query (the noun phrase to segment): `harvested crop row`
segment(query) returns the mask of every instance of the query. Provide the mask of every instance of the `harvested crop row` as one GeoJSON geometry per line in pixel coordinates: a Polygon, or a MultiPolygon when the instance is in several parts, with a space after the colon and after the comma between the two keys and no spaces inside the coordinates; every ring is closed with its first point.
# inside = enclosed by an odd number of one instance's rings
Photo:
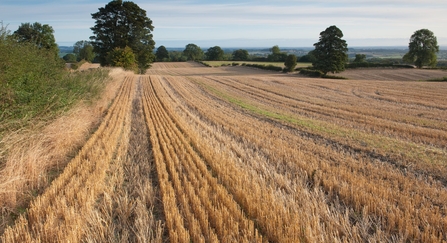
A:
{"type": "MultiPolygon", "coordinates": [[[[291,200],[289,207],[293,208],[293,204],[302,205],[308,202],[302,202],[296,192],[312,194],[310,208],[301,207],[297,209],[304,225],[309,225],[309,232],[302,232],[301,237],[313,240],[312,235],[324,235],[328,237],[335,234],[335,238],[352,237],[357,239],[385,241],[391,239],[431,241],[433,242],[445,240],[442,232],[446,232],[445,210],[442,206],[447,196],[441,185],[435,181],[427,182],[422,178],[415,177],[410,174],[404,174],[389,165],[377,163],[373,160],[352,156],[330,148],[323,144],[316,144],[308,138],[302,137],[298,128],[284,127],[271,119],[259,120],[259,115],[253,116],[231,104],[213,91],[198,86],[186,79],[177,77],[164,77],[168,80],[162,83],[171,98],[165,101],[166,104],[172,103],[183,120],[189,120],[190,126],[187,130],[195,130],[199,137],[197,141],[216,149],[221,153],[235,154],[234,163],[238,164],[238,169],[245,168],[246,178],[254,171],[267,182],[260,185],[276,188],[284,193],[278,193],[274,200],[280,201],[287,197],[291,200]],[[309,215],[309,211],[317,213],[307,218],[303,215],[309,215]],[[320,225],[311,223],[323,219],[320,225]],[[336,226],[331,233],[329,225],[336,226]],[[321,189],[324,195],[317,196],[321,189]],[[349,221],[340,220],[345,218],[345,214],[349,221]],[[329,211],[330,217],[324,216],[329,211]]],[[[207,87],[215,87],[215,82],[198,77],[188,79],[206,83],[207,87]]],[[[214,171],[229,170],[228,160],[225,165],[214,171]]],[[[281,217],[282,225],[288,225],[285,217],[281,217]]],[[[218,174],[219,179],[226,183],[224,175],[218,174]]],[[[225,185],[232,191],[230,184],[225,185]]],[[[219,92],[226,92],[224,88],[219,92]]]]}
{"type": "Polygon", "coordinates": [[[88,224],[88,215],[94,210],[96,201],[106,188],[107,169],[113,160],[123,158],[127,150],[128,137],[124,136],[129,130],[129,115],[134,87],[134,76],[126,77],[118,94],[107,115],[96,132],[92,136],[74,159],[69,163],[64,171],[41,196],[32,202],[26,214],[21,216],[16,222],[14,226],[7,229],[1,239],[5,242],[28,242],[32,241],[43,242],[78,242],[85,238],[88,224]]]}
{"type": "MultiPolygon", "coordinates": [[[[192,112],[180,119],[179,126],[188,127],[188,134],[197,149],[202,153],[212,170],[233,195],[235,200],[239,203],[250,218],[254,219],[263,235],[268,241],[279,242],[298,242],[306,239],[310,241],[326,241],[336,237],[336,226],[329,221],[323,226],[321,221],[310,210],[302,214],[303,210],[322,206],[318,211],[327,212],[323,214],[334,223],[346,222],[347,218],[332,216],[332,209],[326,208],[321,204],[315,204],[313,197],[322,197],[321,192],[310,194],[306,191],[300,190],[306,185],[297,185],[295,181],[285,181],[285,177],[274,172],[271,167],[262,162],[262,158],[253,154],[253,149],[239,143],[245,138],[227,139],[225,133],[210,124],[194,124],[198,119],[192,112]],[[285,183],[282,188],[278,188],[269,181],[271,176],[285,183]],[[283,190],[291,189],[292,196],[288,196],[283,190]],[[235,146],[237,151],[229,151],[227,146],[235,146]],[[328,232],[332,233],[325,235],[321,234],[326,227],[328,232]],[[257,170],[262,170],[263,174],[258,174],[257,170]],[[297,203],[295,198],[299,199],[297,203]]],[[[164,104],[171,104],[175,107],[182,108],[164,95],[164,104]]],[[[180,78],[176,83],[181,87],[191,84],[180,78]]],[[[208,107],[209,103],[201,103],[204,107],[208,107]]],[[[163,82],[166,90],[168,82],[163,82]]],[[[169,83],[173,83],[174,79],[169,79],[169,83]]],[[[190,96],[195,94],[187,92],[190,96]]],[[[172,92],[169,96],[173,99],[172,92]]],[[[176,114],[181,114],[178,109],[176,114]]]]}
{"type": "MultiPolygon", "coordinates": [[[[253,144],[246,140],[247,136],[235,136],[232,131],[247,128],[247,124],[253,125],[257,129],[263,130],[264,124],[251,123],[249,116],[241,117],[237,112],[226,109],[212,100],[202,100],[202,96],[196,86],[183,79],[169,78],[168,82],[163,83],[173,99],[178,100],[175,94],[177,90],[185,96],[183,102],[179,101],[176,106],[184,111],[178,113],[185,121],[184,125],[191,131],[190,137],[201,151],[206,151],[207,160],[219,178],[233,194],[236,200],[251,218],[255,219],[265,238],[274,242],[298,242],[302,241],[321,242],[346,237],[345,229],[340,233],[340,225],[349,225],[349,218],[342,214],[337,213],[334,208],[317,202],[325,200],[323,192],[319,190],[313,192],[306,190],[306,184],[298,176],[303,173],[298,169],[291,170],[286,174],[279,173],[285,170],[282,163],[275,164],[276,157],[260,154],[257,145],[253,144]],[[222,113],[228,117],[221,120],[222,116],[209,120],[217,113],[222,113]],[[240,124],[226,123],[226,119],[240,124]],[[172,84],[176,90],[168,89],[172,84]],[[184,105],[191,109],[183,109],[184,105]],[[314,213],[321,212],[320,216],[314,213]]],[[[287,153],[281,160],[289,157],[298,152],[287,149],[286,141],[282,144],[276,144],[278,148],[287,153]]],[[[273,145],[264,137],[259,137],[268,146],[273,145]]],[[[258,137],[258,133],[251,129],[246,132],[258,137]]],[[[348,230],[359,230],[349,226],[348,230]]],[[[359,235],[354,235],[350,239],[356,239],[359,235]]]]}
{"type": "MultiPolygon", "coordinates": [[[[316,85],[309,87],[300,83],[290,83],[286,86],[264,80],[255,80],[236,78],[212,78],[215,82],[220,84],[219,89],[224,89],[227,85],[235,97],[250,97],[250,100],[265,104],[266,107],[275,107],[276,111],[281,108],[281,113],[298,114],[302,116],[334,123],[347,128],[354,128],[368,132],[401,138],[410,141],[441,146],[446,146],[441,141],[447,139],[446,122],[438,120],[443,111],[435,109],[429,110],[413,105],[408,109],[402,109],[403,104],[396,101],[394,105],[388,105],[386,111],[380,102],[355,96],[346,91],[336,90],[329,83],[324,86],[316,85]],[[416,116],[422,112],[424,117],[416,116]],[[325,91],[319,87],[327,88],[325,91]],[[387,110],[392,108],[392,112],[387,110]],[[407,111],[411,113],[405,115],[407,111]],[[398,115],[395,113],[399,110],[398,115]]],[[[341,89],[341,85],[335,87],[341,89]]]]}
{"type": "Polygon", "coordinates": [[[158,201],[159,193],[152,152],[152,148],[149,142],[149,135],[143,113],[141,95],[141,80],[139,79],[136,86],[136,91],[132,103],[131,115],[126,119],[126,123],[130,123],[129,129],[123,133],[123,141],[127,141],[112,162],[107,170],[106,186],[96,202],[95,208],[87,215],[88,225],[85,229],[86,233],[85,240],[91,242],[165,242],[164,219],[162,207],[158,201]]]}
{"type": "Polygon", "coordinates": [[[232,197],[222,185],[212,176],[212,172],[208,170],[206,163],[195,150],[176,119],[170,107],[165,105],[165,94],[159,83],[158,76],[152,76],[144,82],[144,107],[154,149],[155,159],[165,211],[167,225],[171,242],[188,242],[192,240],[196,242],[211,242],[215,241],[228,242],[261,242],[262,238],[258,234],[253,221],[248,220],[232,197]]]}
{"type": "MultiPolygon", "coordinates": [[[[447,185],[446,170],[444,164],[446,153],[444,140],[447,139],[447,127],[446,112],[441,109],[428,109],[415,106],[404,108],[402,103],[397,103],[385,106],[376,101],[363,100],[343,92],[337,92],[329,88],[325,91],[315,89],[323,84],[310,86],[304,82],[290,82],[283,78],[272,81],[222,77],[210,77],[205,79],[199,77],[195,79],[201,81],[208,89],[223,98],[255,113],[299,126],[301,130],[336,142],[355,151],[361,151],[374,157],[387,158],[390,162],[415,174],[431,175],[447,185]]],[[[407,103],[414,103],[418,101],[407,98],[407,103]]],[[[447,105],[440,101],[438,105],[447,105]]],[[[331,87],[330,83],[325,87],[331,87]]],[[[414,84],[416,89],[420,87],[414,84]]],[[[351,86],[347,84],[343,86],[351,86]]]]}

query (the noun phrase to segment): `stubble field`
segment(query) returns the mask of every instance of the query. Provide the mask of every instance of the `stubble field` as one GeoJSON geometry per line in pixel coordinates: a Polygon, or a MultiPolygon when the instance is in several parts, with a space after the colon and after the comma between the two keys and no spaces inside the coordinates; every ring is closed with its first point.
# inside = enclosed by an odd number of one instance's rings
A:
{"type": "MultiPolygon", "coordinates": [[[[417,70],[388,70],[375,79],[357,70],[356,79],[346,80],[315,79],[242,67],[208,68],[196,63],[155,63],[145,76],[127,74],[115,99],[101,125],[66,168],[3,235],[2,242],[42,241],[99,242],[133,241],[138,242],[432,242],[447,242],[447,166],[447,82],[414,82],[417,70]]],[[[442,71],[428,71],[425,75],[439,77],[445,76],[442,71]]]]}

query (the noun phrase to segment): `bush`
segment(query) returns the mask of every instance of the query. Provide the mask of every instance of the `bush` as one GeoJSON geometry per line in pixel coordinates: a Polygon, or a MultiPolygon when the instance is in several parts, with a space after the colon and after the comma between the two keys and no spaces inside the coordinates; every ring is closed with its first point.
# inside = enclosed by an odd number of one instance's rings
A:
{"type": "Polygon", "coordinates": [[[277,71],[281,71],[284,69],[281,67],[276,66],[269,64],[269,65],[253,64],[246,64],[244,62],[243,66],[245,64],[245,66],[257,68],[266,70],[277,71]]]}
{"type": "Polygon", "coordinates": [[[394,64],[393,67],[402,68],[407,68],[411,69],[416,67],[414,65],[402,64],[394,64]]]}
{"type": "Polygon", "coordinates": [[[346,77],[331,75],[325,75],[323,76],[322,77],[322,78],[331,79],[341,79],[345,80],[347,79],[346,77]]]}
{"type": "Polygon", "coordinates": [[[295,68],[297,64],[297,59],[296,55],[291,54],[289,55],[288,55],[284,64],[286,68],[283,70],[286,72],[290,72],[294,71],[295,68]]]}
{"type": "Polygon", "coordinates": [[[427,80],[427,81],[432,82],[446,82],[447,81],[447,77],[444,77],[440,78],[436,78],[427,80]]]}
{"type": "Polygon", "coordinates": [[[136,58],[136,57],[133,51],[130,47],[126,46],[125,48],[116,48],[111,51],[108,55],[107,58],[109,63],[113,66],[118,67],[122,67],[126,70],[130,70],[136,72],[138,72],[138,64],[136,58]]]}
{"type": "Polygon", "coordinates": [[[301,69],[299,73],[303,75],[305,75],[311,77],[323,77],[324,75],[324,73],[322,71],[310,69],[301,69]]]}
{"type": "Polygon", "coordinates": [[[350,63],[345,65],[345,68],[348,69],[361,68],[378,67],[390,67],[394,64],[386,64],[376,63],[360,62],[356,62],[354,63],[350,63]]]}
{"type": "Polygon", "coordinates": [[[0,134],[5,130],[14,129],[18,128],[30,121],[34,119],[47,119],[60,111],[68,108],[77,101],[82,99],[87,100],[98,93],[99,84],[93,79],[92,75],[98,75],[101,84],[107,76],[107,72],[91,74],[76,73],[76,74],[65,71],[65,64],[63,60],[54,56],[53,52],[43,49],[39,49],[34,45],[26,43],[19,43],[9,38],[0,38],[0,134]]]}
{"type": "Polygon", "coordinates": [[[362,62],[360,63],[350,63],[345,65],[345,68],[349,69],[350,68],[365,68],[382,67],[386,67],[403,68],[414,68],[414,66],[412,65],[402,64],[384,63],[376,63],[366,62],[362,62]]]}
{"type": "Polygon", "coordinates": [[[70,66],[71,69],[76,70],[81,66],[77,63],[72,63],[70,66]]]}
{"type": "Polygon", "coordinates": [[[202,61],[199,61],[197,62],[207,67],[213,67],[211,65],[207,63],[202,61]]]}
{"type": "Polygon", "coordinates": [[[71,53],[67,54],[62,58],[64,59],[66,63],[73,63],[77,61],[77,58],[75,54],[71,53]]]}

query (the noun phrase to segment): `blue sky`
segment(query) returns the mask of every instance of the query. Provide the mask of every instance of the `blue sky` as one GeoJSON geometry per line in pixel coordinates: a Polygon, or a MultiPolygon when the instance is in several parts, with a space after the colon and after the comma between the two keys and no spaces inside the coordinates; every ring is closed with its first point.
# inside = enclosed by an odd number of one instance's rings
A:
{"type": "MultiPolygon", "coordinates": [[[[235,0],[219,1],[188,0],[184,1],[168,0],[139,1],[135,0],[136,4],[147,11],[147,15],[153,22],[155,28],[153,33],[156,46],[183,47],[189,43],[194,43],[204,48],[217,45],[223,47],[269,47],[276,45],[283,47],[311,47],[319,39],[319,33],[334,24],[342,30],[349,46],[408,46],[409,37],[417,30],[424,28],[433,31],[441,46],[447,46],[447,0],[343,0],[335,2],[328,0],[301,1],[295,0],[259,0],[253,1],[235,0]]],[[[30,0],[0,0],[0,19],[11,31],[15,31],[21,23],[38,22],[51,25],[55,31],[56,42],[60,45],[72,45],[79,40],[88,40],[92,33],[90,29],[95,23],[90,14],[96,12],[110,1],[87,0],[46,0],[42,1],[30,0]]]]}

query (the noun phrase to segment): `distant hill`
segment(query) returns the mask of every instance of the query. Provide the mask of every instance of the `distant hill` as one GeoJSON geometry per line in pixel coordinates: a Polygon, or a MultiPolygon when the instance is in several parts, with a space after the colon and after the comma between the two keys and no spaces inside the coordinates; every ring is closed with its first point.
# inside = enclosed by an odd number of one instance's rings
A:
{"type": "Polygon", "coordinates": [[[72,53],[73,51],[73,46],[58,46],[60,51],[61,52],[68,53],[72,53]]]}

